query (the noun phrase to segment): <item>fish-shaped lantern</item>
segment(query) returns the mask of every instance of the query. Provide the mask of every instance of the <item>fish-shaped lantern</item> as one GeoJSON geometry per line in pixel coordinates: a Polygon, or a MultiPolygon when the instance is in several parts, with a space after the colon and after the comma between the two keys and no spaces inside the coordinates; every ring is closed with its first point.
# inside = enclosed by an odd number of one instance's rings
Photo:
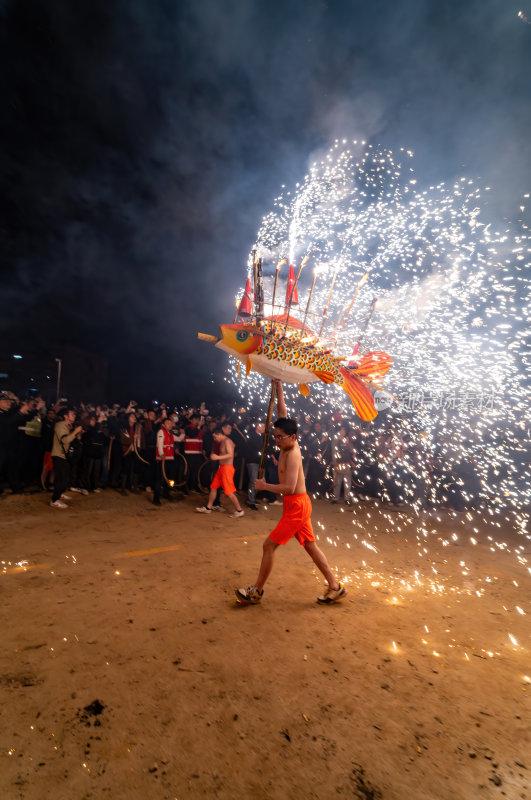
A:
{"type": "Polygon", "coordinates": [[[383,351],[374,351],[349,359],[335,357],[304,324],[292,316],[285,314],[265,318],[259,322],[241,322],[220,325],[220,338],[204,334],[198,334],[198,338],[213,342],[215,346],[233,356],[245,365],[247,376],[252,369],[269,378],[298,384],[301,395],[308,396],[310,392],[308,383],[319,380],[327,384],[337,384],[347,393],[359,417],[367,422],[378,416],[372,393],[368,385],[382,378],[388,371],[392,363],[391,357],[383,351]],[[348,359],[348,365],[343,364],[348,359]]]}

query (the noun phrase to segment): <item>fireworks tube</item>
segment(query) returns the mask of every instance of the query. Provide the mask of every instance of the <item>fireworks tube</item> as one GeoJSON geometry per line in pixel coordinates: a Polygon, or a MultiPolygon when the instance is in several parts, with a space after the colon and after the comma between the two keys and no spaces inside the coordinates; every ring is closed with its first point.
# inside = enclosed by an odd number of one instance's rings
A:
{"type": "Polygon", "coordinates": [[[332,281],[327,299],[325,305],[322,316],[323,317],[321,327],[319,333],[319,338],[321,337],[326,320],[326,316],[336,278],[339,270],[339,264],[335,270],[333,276],[332,281]]]}
{"type": "Polygon", "coordinates": [[[288,327],[290,310],[291,310],[292,301],[295,290],[303,268],[309,259],[309,256],[306,256],[301,262],[293,285],[291,291],[289,301],[286,312],[286,322],[284,330],[284,334],[285,336],[288,327]]]}

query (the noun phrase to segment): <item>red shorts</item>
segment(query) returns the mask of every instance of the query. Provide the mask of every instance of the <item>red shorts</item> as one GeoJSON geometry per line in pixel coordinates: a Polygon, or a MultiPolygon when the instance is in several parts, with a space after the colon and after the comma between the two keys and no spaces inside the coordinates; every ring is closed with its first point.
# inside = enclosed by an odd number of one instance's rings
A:
{"type": "Polygon", "coordinates": [[[283,499],[283,515],[278,524],[270,534],[270,537],[276,544],[285,545],[294,535],[300,543],[303,547],[306,543],[315,541],[311,519],[312,507],[310,497],[305,493],[296,495],[285,495],[283,499]]]}
{"type": "Polygon", "coordinates": [[[234,484],[233,478],[235,470],[233,465],[220,465],[216,473],[210,486],[211,489],[217,489],[221,487],[225,495],[230,495],[236,492],[236,488],[234,484]]]}
{"type": "Polygon", "coordinates": [[[46,452],[44,453],[43,464],[43,470],[49,471],[49,472],[53,471],[54,467],[51,452],[46,452]]]}

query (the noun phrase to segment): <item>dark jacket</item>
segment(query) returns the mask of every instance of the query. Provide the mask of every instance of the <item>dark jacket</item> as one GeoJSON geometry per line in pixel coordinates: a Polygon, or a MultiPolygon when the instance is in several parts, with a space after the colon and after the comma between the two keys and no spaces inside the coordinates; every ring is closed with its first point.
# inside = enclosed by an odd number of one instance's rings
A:
{"type": "MultiPolygon", "coordinates": [[[[122,454],[123,456],[131,454],[135,454],[134,441],[128,426],[120,430],[120,442],[122,449],[122,454]]],[[[144,431],[141,423],[137,422],[134,427],[134,437],[136,440],[136,449],[139,451],[144,449],[146,443],[144,431]]]]}
{"type": "Polygon", "coordinates": [[[97,459],[102,457],[103,448],[106,438],[98,423],[95,427],[90,426],[82,436],[83,450],[83,455],[89,458],[97,459]]]}
{"type": "Polygon", "coordinates": [[[36,415],[36,411],[25,414],[20,413],[16,407],[4,411],[0,410],[0,448],[4,449],[11,445],[16,437],[19,426],[24,425],[36,415]]]}

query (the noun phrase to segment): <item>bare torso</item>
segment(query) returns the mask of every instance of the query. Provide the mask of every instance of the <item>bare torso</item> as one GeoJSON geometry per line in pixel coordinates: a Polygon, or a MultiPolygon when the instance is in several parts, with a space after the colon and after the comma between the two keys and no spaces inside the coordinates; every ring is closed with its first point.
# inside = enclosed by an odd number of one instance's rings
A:
{"type": "Polygon", "coordinates": [[[302,461],[302,456],[298,442],[295,442],[292,448],[281,451],[278,462],[279,484],[285,484],[288,468],[297,469],[297,477],[295,487],[293,494],[302,494],[306,493],[306,489],[302,461]]]}
{"type": "Polygon", "coordinates": [[[226,456],[220,461],[221,465],[233,465],[234,449],[234,444],[231,439],[227,437],[220,443],[219,454],[221,456],[226,456]]]}

